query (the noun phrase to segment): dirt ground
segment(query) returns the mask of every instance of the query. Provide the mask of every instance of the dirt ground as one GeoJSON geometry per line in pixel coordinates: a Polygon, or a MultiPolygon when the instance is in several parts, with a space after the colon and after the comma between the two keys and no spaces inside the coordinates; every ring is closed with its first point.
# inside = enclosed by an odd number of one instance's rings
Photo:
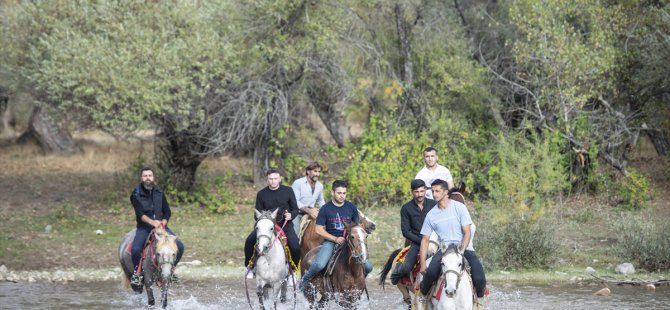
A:
{"type": "MultiPolygon", "coordinates": [[[[26,270],[35,269],[78,267],[99,268],[113,266],[117,263],[114,255],[100,256],[96,246],[116,248],[115,242],[133,222],[132,213],[126,209],[127,194],[138,180],[131,168],[133,164],[144,159],[151,161],[152,141],[142,138],[132,142],[119,142],[108,136],[98,133],[80,133],[76,137],[82,147],[82,152],[67,156],[42,154],[38,146],[33,144],[17,145],[5,142],[0,144],[0,220],[5,226],[0,237],[0,263],[26,270]],[[76,240],[55,238],[45,242],[45,225],[57,220],[66,230],[68,225],[82,225],[94,232],[96,224],[105,224],[114,236],[97,242],[101,243],[89,247],[78,244],[76,240]],[[40,242],[41,248],[28,251],[20,243],[40,242]],[[29,253],[19,257],[16,253],[29,253]],[[7,250],[3,244],[12,245],[7,250]]],[[[565,226],[560,229],[561,241],[564,245],[574,245],[575,252],[605,245],[613,238],[603,228],[611,215],[607,199],[612,193],[606,193],[598,197],[577,194],[561,203],[566,206],[591,206],[587,220],[592,234],[585,234],[581,227],[565,226]]],[[[652,181],[653,195],[649,210],[657,218],[670,218],[670,170],[667,159],[659,158],[648,145],[632,155],[631,166],[636,167],[652,181]]],[[[250,206],[256,190],[252,185],[250,159],[221,157],[206,160],[201,170],[210,175],[233,174],[236,181],[233,191],[237,197],[248,197],[240,208],[250,206]]],[[[582,216],[578,208],[566,208],[557,215],[569,218],[582,216]]],[[[75,235],[68,238],[79,238],[75,235]]]]}

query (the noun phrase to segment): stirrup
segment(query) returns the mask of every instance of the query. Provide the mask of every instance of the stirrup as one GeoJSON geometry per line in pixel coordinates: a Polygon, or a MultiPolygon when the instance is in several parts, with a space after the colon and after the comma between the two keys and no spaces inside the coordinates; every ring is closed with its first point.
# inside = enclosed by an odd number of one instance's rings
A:
{"type": "Polygon", "coordinates": [[[143,277],[141,274],[136,274],[134,273],[131,278],[130,281],[131,285],[136,286],[140,286],[142,285],[143,277]]]}

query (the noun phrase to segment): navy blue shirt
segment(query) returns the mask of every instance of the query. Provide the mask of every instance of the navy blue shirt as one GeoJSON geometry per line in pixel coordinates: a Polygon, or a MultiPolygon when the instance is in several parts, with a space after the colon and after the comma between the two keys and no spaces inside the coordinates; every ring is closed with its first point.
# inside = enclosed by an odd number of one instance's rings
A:
{"type": "Polygon", "coordinates": [[[316,225],[324,226],[326,231],[330,234],[336,237],[342,237],[344,233],[345,224],[351,223],[352,221],[359,222],[359,213],[356,206],[349,201],[345,200],[344,204],[338,207],[331,201],[322,206],[319,210],[316,220],[316,225]]]}

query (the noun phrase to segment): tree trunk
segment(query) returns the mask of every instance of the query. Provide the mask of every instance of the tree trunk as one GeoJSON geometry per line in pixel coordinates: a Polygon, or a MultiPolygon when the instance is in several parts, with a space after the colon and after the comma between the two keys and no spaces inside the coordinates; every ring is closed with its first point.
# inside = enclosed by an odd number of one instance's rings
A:
{"type": "Polygon", "coordinates": [[[9,105],[9,96],[7,91],[4,87],[0,86],[0,116],[2,119],[2,126],[0,129],[0,138],[13,138],[16,134],[13,128],[14,118],[13,114],[9,105]]]}
{"type": "Polygon", "coordinates": [[[270,155],[268,151],[268,138],[263,137],[258,139],[254,148],[253,157],[253,179],[255,187],[261,188],[266,185],[266,177],[265,173],[269,167],[269,159],[270,155]]]}
{"type": "Polygon", "coordinates": [[[657,129],[651,128],[649,129],[644,129],[644,133],[645,132],[652,142],[655,148],[658,155],[664,156],[668,155],[668,151],[670,144],[666,136],[663,131],[657,129]]]}
{"type": "Polygon", "coordinates": [[[63,124],[57,124],[56,120],[46,112],[50,108],[35,106],[32,111],[28,123],[28,127],[24,133],[17,139],[17,143],[24,143],[32,139],[36,139],[45,153],[53,153],[70,154],[79,151],[73,138],[66,126],[63,124]]]}
{"type": "Polygon", "coordinates": [[[333,102],[328,100],[333,98],[327,98],[323,89],[310,88],[306,91],[311,99],[310,100],[316,111],[319,117],[322,121],[339,147],[344,146],[351,138],[351,134],[346,124],[344,114],[343,116],[344,105],[344,101],[337,101],[333,102]]]}
{"type": "Polygon", "coordinates": [[[159,177],[172,185],[177,191],[182,192],[193,193],[196,189],[196,171],[207,156],[199,154],[193,151],[198,149],[198,145],[191,139],[189,133],[185,131],[178,131],[167,121],[160,130],[156,142],[156,158],[160,172],[164,175],[159,177]]]}
{"type": "Polygon", "coordinates": [[[396,27],[398,35],[400,55],[402,68],[400,74],[404,91],[400,99],[401,105],[401,114],[407,107],[411,110],[417,123],[416,128],[417,133],[422,132],[426,125],[425,107],[417,103],[417,92],[414,86],[413,75],[413,69],[412,52],[409,34],[411,27],[405,18],[405,8],[403,3],[397,3],[394,9],[396,20],[396,27]]]}

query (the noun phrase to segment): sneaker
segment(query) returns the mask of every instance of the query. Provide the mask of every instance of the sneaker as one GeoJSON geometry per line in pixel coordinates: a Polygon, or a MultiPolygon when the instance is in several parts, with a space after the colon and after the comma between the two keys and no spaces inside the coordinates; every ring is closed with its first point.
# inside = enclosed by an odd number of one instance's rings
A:
{"type": "Polygon", "coordinates": [[[133,274],[130,281],[131,285],[136,286],[141,286],[142,284],[143,276],[140,274],[133,274]]]}
{"type": "Polygon", "coordinates": [[[247,279],[253,279],[255,275],[255,270],[252,268],[247,268],[249,267],[245,268],[245,275],[247,279]]]}

